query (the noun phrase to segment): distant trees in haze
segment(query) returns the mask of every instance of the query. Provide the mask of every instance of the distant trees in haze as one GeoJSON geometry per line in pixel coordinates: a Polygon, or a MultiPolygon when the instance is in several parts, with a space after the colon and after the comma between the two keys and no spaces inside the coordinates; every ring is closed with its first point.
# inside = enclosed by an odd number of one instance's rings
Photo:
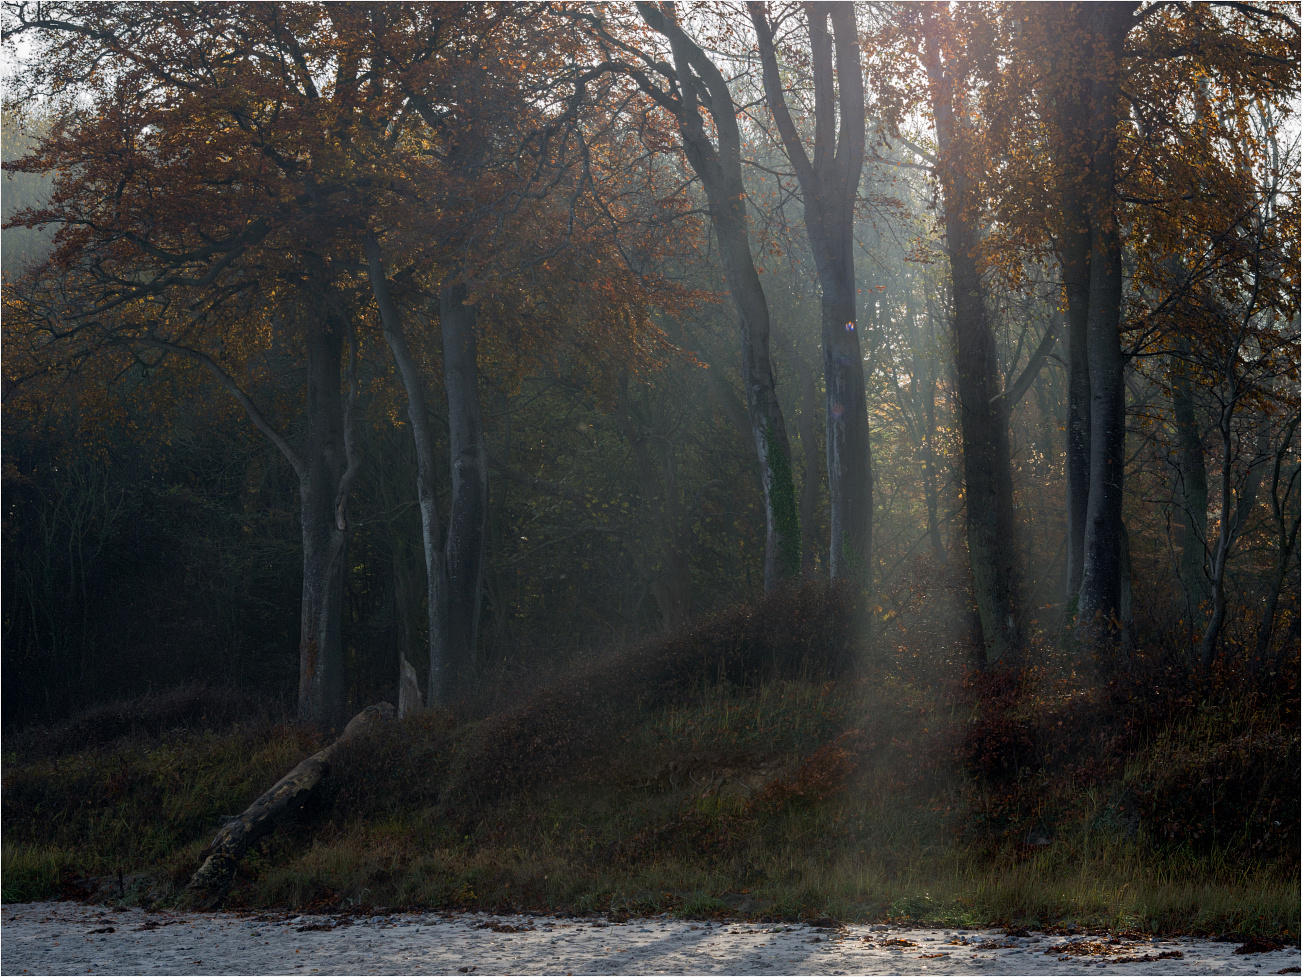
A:
{"type": "MultiPolygon", "coordinates": [[[[93,697],[94,648],[115,640],[91,629],[61,638],[36,610],[61,572],[84,593],[112,584],[47,553],[63,537],[99,538],[120,562],[112,504],[88,522],[58,499],[114,497],[133,438],[235,440],[237,410],[275,450],[294,490],[299,542],[298,713],[304,721],[337,726],[359,693],[358,670],[418,664],[428,705],[480,694],[490,669],[540,669],[568,641],[602,645],[807,575],[843,578],[864,591],[918,559],[967,564],[988,668],[1023,662],[1036,632],[1061,625],[1106,658],[1130,633],[1134,586],[1167,587],[1199,667],[1210,668],[1230,629],[1267,657],[1282,615],[1296,614],[1297,460],[1297,11],[1287,4],[634,4],[5,4],[5,33],[30,45],[6,96],[11,120],[42,113],[14,177],[54,181],[11,221],[56,230],[49,258],[5,277],[6,566],[5,639],[31,651],[83,642],[63,703],[93,697]],[[384,655],[367,646],[366,621],[396,621],[384,655]]],[[[212,532],[223,548],[246,546],[245,533],[212,532]]]]}

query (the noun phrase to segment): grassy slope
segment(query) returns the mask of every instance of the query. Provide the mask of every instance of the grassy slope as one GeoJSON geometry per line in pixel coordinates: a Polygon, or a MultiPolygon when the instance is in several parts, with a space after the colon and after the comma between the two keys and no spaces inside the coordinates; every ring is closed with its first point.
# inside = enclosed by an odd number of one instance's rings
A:
{"type": "MultiPolygon", "coordinates": [[[[905,609],[906,621],[879,622],[870,653],[834,594],[808,589],[700,624],[575,673],[505,713],[474,721],[428,713],[348,748],[324,797],[249,855],[230,898],[237,905],[461,907],[919,919],[948,923],[1080,924],[1148,930],[1296,935],[1299,915],[1296,695],[1190,693],[1172,704],[1137,697],[1132,686],[1082,680],[1065,664],[1039,668],[1018,685],[955,681],[966,652],[939,609],[919,595],[905,609]]],[[[5,756],[3,898],[17,901],[76,891],[89,875],[114,880],[99,892],[130,902],[177,900],[222,814],[233,814],[317,745],[311,734],[265,721],[234,732],[184,734],[94,747],[55,758],[5,756]]]]}

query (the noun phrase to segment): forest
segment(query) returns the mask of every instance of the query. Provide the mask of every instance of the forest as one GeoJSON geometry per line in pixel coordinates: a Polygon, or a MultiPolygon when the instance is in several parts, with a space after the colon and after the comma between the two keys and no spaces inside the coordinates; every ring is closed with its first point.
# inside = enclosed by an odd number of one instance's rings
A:
{"type": "Polygon", "coordinates": [[[1100,919],[1296,938],[1299,816],[1299,23],[1296,2],[186,3],[4,2],[3,675],[5,900],[87,890],[114,873],[117,899],[172,899],[195,869],[214,828],[374,703],[392,703],[399,721],[338,743],[328,784],[221,885],[246,904],[378,899],[390,905],[497,905],[1007,919],[1100,919]],[[1048,897],[1044,880],[1070,877],[1077,888],[1048,897]]]}

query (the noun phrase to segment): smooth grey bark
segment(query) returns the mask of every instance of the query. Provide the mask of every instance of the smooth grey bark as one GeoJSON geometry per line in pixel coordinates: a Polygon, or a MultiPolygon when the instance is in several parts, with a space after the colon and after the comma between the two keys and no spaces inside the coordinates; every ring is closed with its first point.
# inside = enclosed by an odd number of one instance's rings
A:
{"type": "Polygon", "coordinates": [[[305,337],[308,355],[306,400],[307,434],[300,484],[303,563],[298,710],[299,721],[324,728],[339,728],[345,717],[345,691],[343,677],[342,614],[345,553],[350,529],[347,513],[348,492],[358,466],[353,440],[353,408],[357,392],[355,341],[350,343],[347,395],[339,395],[344,341],[352,338],[351,328],[338,311],[329,309],[309,319],[305,337]]]}
{"type": "Polygon", "coordinates": [[[758,39],[765,97],[785,149],[800,183],[806,228],[820,283],[828,486],[831,504],[830,576],[856,578],[863,587],[872,585],[872,472],[863,357],[859,336],[853,251],[855,207],[864,158],[866,117],[858,38],[852,2],[803,4],[810,34],[814,87],[814,144],[812,161],[787,106],[770,25],[763,3],[746,4],[758,39]]]}
{"type": "Polygon", "coordinates": [[[455,687],[460,691],[472,680],[476,662],[477,635],[483,584],[483,564],[488,506],[487,458],[480,406],[477,361],[476,309],[466,303],[466,285],[446,281],[440,289],[440,319],[444,366],[444,384],[448,405],[449,439],[451,462],[452,498],[445,553],[447,580],[447,652],[455,687]]]}
{"type": "MultiPolygon", "coordinates": [[[[1066,597],[1069,615],[1078,599],[1084,568],[1084,545],[1090,480],[1090,379],[1087,350],[1091,245],[1088,177],[1092,152],[1089,127],[1090,109],[1077,58],[1080,52],[1067,48],[1056,53],[1053,64],[1057,77],[1050,82],[1047,109],[1057,127],[1059,167],[1057,194],[1062,222],[1057,244],[1067,313],[1067,413],[1065,439],[1067,532],[1066,597]]],[[[1079,36],[1077,32],[1086,10],[1080,5],[1062,5],[1056,8],[1063,31],[1055,40],[1065,46],[1079,36]]]]}
{"type": "Polygon", "coordinates": [[[1135,3],[1096,3],[1085,8],[1085,21],[1096,47],[1096,70],[1090,93],[1090,134],[1094,149],[1087,184],[1092,205],[1090,232],[1090,264],[1086,342],[1090,384],[1090,473],[1080,596],[1077,602],[1077,629],[1089,642],[1107,642],[1111,622],[1120,620],[1123,600],[1123,496],[1125,453],[1125,407],[1124,362],[1120,336],[1123,298],[1122,243],[1115,196],[1118,107],[1123,48],[1135,3]]]}
{"type": "Polygon", "coordinates": [[[724,275],[739,316],[742,345],[742,368],[751,433],[759,463],[766,515],[765,592],[772,591],[780,581],[800,575],[800,539],[792,473],[790,444],[776,392],[770,353],[770,311],[751,252],[745,206],[745,188],[741,168],[741,139],[737,121],[738,111],[723,75],[705,52],[678,26],[674,4],[636,3],[636,7],[646,24],[670,41],[674,65],[655,65],[669,79],[670,91],[659,89],[640,69],[629,72],[643,90],[675,117],[688,161],[704,187],[724,275]],[[705,108],[713,122],[716,145],[707,132],[700,109],[705,108]]]}
{"type": "Polygon", "coordinates": [[[1175,364],[1172,378],[1172,411],[1175,424],[1177,445],[1175,498],[1177,519],[1180,524],[1180,558],[1178,573],[1186,605],[1186,620],[1192,624],[1202,622],[1201,606],[1209,597],[1207,569],[1207,514],[1208,490],[1203,438],[1199,425],[1192,387],[1180,364],[1175,364]]]}
{"type": "Polygon", "coordinates": [[[364,244],[372,290],[380,312],[385,338],[393,356],[407,396],[407,411],[417,455],[417,498],[421,521],[423,554],[426,574],[428,631],[428,678],[424,702],[429,706],[447,704],[454,692],[453,672],[448,649],[448,578],[436,495],[437,475],[436,442],[428,408],[425,384],[407,341],[400,313],[391,298],[382,254],[375,236],[368,232],[364,244]]]}
{"type": "Polygon", "coordinates": [[[1000,382],[996,347],[986,308],[984,286],[974,257],[979,235],[974,225],[971,194],[956,155],[956,128],[951,78],[944,72],[929,12],[924,15],[924,47],[940,160],[938,171],[944,193],[945,236],[953,286],[953,322],[955,376],[963,444],[966,526],[974,594],[989,666],[1015,664],[1021,650],[1019,557],[1016,537],[1006,403],[1000,382]]]}

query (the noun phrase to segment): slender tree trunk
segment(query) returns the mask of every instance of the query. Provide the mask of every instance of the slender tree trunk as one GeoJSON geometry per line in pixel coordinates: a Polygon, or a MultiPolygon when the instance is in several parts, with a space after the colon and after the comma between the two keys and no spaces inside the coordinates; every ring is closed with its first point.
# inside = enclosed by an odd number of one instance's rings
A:
{"type": "MultiPolygon", "coordinates": [[[[867,587],[871,582],[872,508],[872,474],[863,361],[856,325],[853,271],[847,280],[841,276],[823,278],[822,319],[823,360],[825,383],[826,450],[831,512],[831,533],[829,565],[831,578],[848,577],[867,587]]],[[[846,248],[846,264],[853,262],[846,248]]]]}
{"type": "Polygon", "coordinates": [[[1091,435],[1089,504],[1087,508],[1082,586],[1076,610],[1082,626],[1092,629],[1118,615],[1121,603],[1122,513],[1124,462],[1124,364],[1120,346],[1120,318],[1122,295],[1121,245],[1117,230],[1103,227],[1096,229],[1092,260],[1088,346],[1091,389],[1090,420],[1091,435]]]}
{"type": "Polygon", "coordinates": [[[1290,501],[1302,471],[1296,465],[1283,483],[1283,495],[1280,494],[1283,462],[1288,453],[1299,421],[1295,416],[1286,426],[1274,456],[1270,497],[1278,548],[1276,562],[1269,587],[1256,641],[1256,657],[1259,664],[1265,660],[1269,652],[1280,594],[1294,565],[1292,554],[1297,542],[1302,519],[1296,519],[1289,528],[1287,515],[1293,510],[1290,501]]]}
{"type": "Polygon", "coordinates": [[[1091,89],[1091,129],[1094,151],[1089,185],[1094,211],[1091,226],[1090,280],[1087,323],[1087,354],[1090,382],[1090,475],[1081,588],[1077,606],[1078,627],[1091,642],[1105,641],[1107,626],[1120,616],[1122,605],[1124,528],[1122,511],[1125,455],[1125,406],[1124,365],[1120,336],[1123,295],[1122,245],[1115,198],[1117,127],[1122,48],[1134,3],[1097,3],[1088,8],[1086,18],[1093,36],[1099,39],[1101,64],[1091,89]]]}
{"type": "Polygon", "coordinates": [[[454,672],[454,682],[458,691],[466,689],[474,676],[480,607],[482,599],[483,564],[488,503],[487,461],[479,398],[475,307],[465,303],[465,285],[445,283],[440,292],[440,316],[443,350],[445,388],[448,406],[452,484],[452,502],[446,543],[448,659],[454,672]]]}
{"type": "Polygon", "coordinates": [[[345,689],[343,677],[342,617],[345,552],[348,534],[346,516],[340,519],[340,492],[348,465],[345,437],[345,404],[339,393],[345,325],[337,315],[326,315],[310,320],[306,338],[308,358],[306,408],[308,427],[300,489],[303,559],[298,716],[302,722],[326,728],[338,728],[345,718],[345,689]]]}
{"type": "Polygon", "coordinates": [[[928,533],[934,557],[939,565],[947,564],[947,552],[941,535],[938,512],[939,504],[939,490],[935,443],[936,433],[936,391],[939,380],[937,375],[939,351],[939,343],[937,333],[937,319],[930,294],[926,298],[926,312],[931,339],[928,343],[929,352],[924,356],[926,367],[926,398],[925,419],[926,427],[923,444],[924,454],[924,488],[926,497],[928,533]]]}
{"type": "Polygon", "coordinates": [[[719,239],[723,266],[739,315],[743,348],[742,367],[751,431],[760,468],[766,515],[765,593],[772,591],[782,579],[799,576],[800,557],[799,524],[795,498],[790,443],[777,397],[769,348],[770,319],[767,301],[751,258],[741,199],[720,202],[720,210],[729,210],[713,222],[719,239]]]}
{"type": "Polygon", "coordinates": [[[1210,578],[1211,614],[1200,644],[1200,661],[1204,669],[1210,668],[1214,659],[1227,612],[1226,585],[1226,572],[1232,547],[1243,531],[1256,500],[1269,450],[1269,420],[1265,417],[1257,440],[1256,451],[1236,497],[1233,475],[1235,456],[1235,438],[1231,425],[1239,394],[1237,384],[1231,381],[1218,426],[1221,437],[1221,508],[1217,544],[1211,556],[1210,578]]]}
{"type": "Polygon", "coordinates": [[[1233,409],[1233,396],[1229,406],[1222,408],[1219,428],[1222,443],[1220,527],[1216,546],[1211,555],[1209,580],[1211,603],[1210,617],[1200,643],[1200,662],[1204,670],[1209,669],[1213,662],[1226,612],[1226,603],[1224,587],[1224,574],[1232,541],[1237,529],[1231,503],[1232,491],[1233,442],[1229,419],[1233,409]]]}
{"type": "Polygon", "coordinates": [[[1202,616],[1201,606],[1209,597],[1206,568],[1208,487],[1202,435],[1199,429],[1195,404],[1190,383],[1177,363],[1172,380],[1172,404],[1178,450],[1177,460],[1176,515],[1181,526],[1179,575],[1186,606],[1186,620],[1192,624],[1200,623],[1202,616]]]}
{"type": "Polygon", "coordinates": [[[788,436],[776,393],[770,354],[770,316],[767,300],[751,254],[745,208],[745,187],[741,170],[741,137],[737,122],[738,113],[724,76],[703,50],[663,8],[650,2],[635,4],[645,22],[669,41],[674,58],[675,93],[655,88],[644,75],[637,82],[662,105],[675,114],[685,153],[705,190],[724,275],[738,312],[742,344],[742,372],[752,436],[759,464],[766,513],[765,592],[771,592],[782,579],[798,577],[800,569],[800,541],[788,436]],[[702,110],[706,109],[714,125],[714,141],[705,129],[702,110]]]}
{"type": "Polygon", "coordinates": [[[1090,129],[1090,109],[1081,60],[1089,54],[1078,49],[1086,12],[1081,5],[1061,5],[1055,8],[1057,31],[1052,80],[1045,110],[1054,117],[1059,143],[1056,148],[1057,178],[1062,223],[1059,239],[1059,255],[1067,313],[1067,416],[1065,444],[1067,529],[1066,596],[1068,614],[1073,613],[1080,591],[1084,567],[1085,536],[1089,495],[1091,426],[1088,345],[1089,294],[1091,270],[1091,221],[1088,180],[1093,150],[1090,129]]]}
{"type": "Polygon", "coordinates": [[[425,703],[430,706],[447,704],[454,690],[453,675],[448,646],[448,587],[446,558],[443,548],[436,493],[437,471],[434,433],[428,409],[425,383],[408,345],[400,315],[390,296],[379,243],[371,233],[364,241],[373,293],[380,311],[385,336],[406,391],[409,418],[417,455],[417,498],[420,513],[427,593],[428,630],[428,676],[425,703]]]}
{"type": "Polygon", "coordinates": [[[936,427],[935,420],[935,386],[934,367],[929,361],[925,416],[926,430],[924,434],[923,450],[924,460],[924,488],[927,512],[927,531],[934,558],[938,564],[944,566],[947,562],[947,554],[940,531],[938,512],[939,491],[935,460],[934,440],[936,427]]]}
{"type": "Polygon", "coordinates": [[[809,25],[815,85],[815,142],[813,160],[809,158],[786,105],[771,30],[763,4],[747,4],[759,41],[765,96],[801,186],[806,228],[820,281],[828,484],[831,504],[830,576],[855,578],[864,587],[871,585],[872,473],[863,358],[857,322],[853,221],[863,161],[866,124],[861,70],[853,4],[846,2],[804,5],[809,25]]]}
{"type": "Polygon", "coordinates": [[[1298,539],[1299,522],[1295,521],[1290,529],[1285,529],[1281,519],[1278,539],[1279,547],[1275,567],[1269,584],[1264,608],[1258,628],[1255,653],[1258,663],[1263,662],[1268,655],[1274,629],[1280,595],[1290,573],[1295,567],[1292,554],[1298,539]]]}
{"type": "Polygon", "coordinates": [[[978,238],[970,192],[957,155],[956,126],[951,82],[942,69],[936,37],[926,37],[926,56],[940,157],[947,248],[951,269],[954,308],[953,329],[956,381],[962,435],[967,534],[974,593],[989,665],[1014,663],[1021,651],[1018,563],[1007,418],[993,332],[989,324],[982,281],[974,259],[978,238]]]}

